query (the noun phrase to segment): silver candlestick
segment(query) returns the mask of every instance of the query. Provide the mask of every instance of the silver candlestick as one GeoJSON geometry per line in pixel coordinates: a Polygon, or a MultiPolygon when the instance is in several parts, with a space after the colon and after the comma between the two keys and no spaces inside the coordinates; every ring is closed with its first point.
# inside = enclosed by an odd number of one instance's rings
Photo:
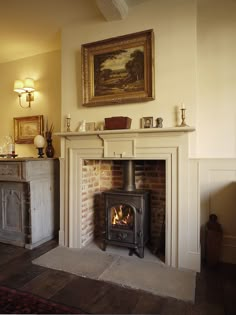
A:
{"type": "Polygon", "coordinates": [[[184,127],[188,126],[185,121],[186,117],[185,111],[187,110],[185,108],[181,108],[181,117],[182,121],[180,125],[178,126],[180,127],[184,127]]]}

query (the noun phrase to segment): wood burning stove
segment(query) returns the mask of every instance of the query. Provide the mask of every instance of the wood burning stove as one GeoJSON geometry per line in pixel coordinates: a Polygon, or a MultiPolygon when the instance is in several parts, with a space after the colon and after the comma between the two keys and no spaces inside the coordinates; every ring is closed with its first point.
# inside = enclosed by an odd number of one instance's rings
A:
{"type": "Polygon", "coordinates": [[[126,247],[130,250],[129,254],[131,255],[135,252],[140,258],[144,258],[144,247],[149,238],[149,207],[150,193],[146,190],[135,190],[135,174],[133,161],[129,160],[130,161],[124,161],[124,185],[123,189],[116,190],[112,190],[102,193],[104,194],[104,198],[106,213],[106,231],[103,248],[105,251],[107,243],[109,244],[126,247]]]}

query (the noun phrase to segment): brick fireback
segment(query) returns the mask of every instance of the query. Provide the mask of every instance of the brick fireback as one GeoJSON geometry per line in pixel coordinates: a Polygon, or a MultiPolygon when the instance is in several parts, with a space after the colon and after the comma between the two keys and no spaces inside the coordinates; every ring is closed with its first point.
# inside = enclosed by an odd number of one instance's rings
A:
{"type": "MultiPolygon", "coordinates": [[[[100,237],[105,230],[105,209],[104,209],[102,192],[112,189],[123,188],[123,168],[122,161],[108,160],[83,160],[82,177],[82,245],[84,246],[93,240],[93,238],[100,237]]],[[[166,195],[166,183],[165,160],[135,160],[135,183],[137,189],[147,189],[151,191],[151,206],[150,239],[152,244],[159,244],[165,221],[166,195]]]]}

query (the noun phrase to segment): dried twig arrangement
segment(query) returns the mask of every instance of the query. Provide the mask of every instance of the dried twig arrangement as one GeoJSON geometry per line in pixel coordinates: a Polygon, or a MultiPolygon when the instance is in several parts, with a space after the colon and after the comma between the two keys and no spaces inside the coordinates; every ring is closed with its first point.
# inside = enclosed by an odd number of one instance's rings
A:
{"type": "Polygon", "coordinates": [[[53,122],[48,130],[48,123],[46,126],[46,130],[45,135],[46,139],[51,139],[52,138],[52,134],[54,127],[53,122]]]}

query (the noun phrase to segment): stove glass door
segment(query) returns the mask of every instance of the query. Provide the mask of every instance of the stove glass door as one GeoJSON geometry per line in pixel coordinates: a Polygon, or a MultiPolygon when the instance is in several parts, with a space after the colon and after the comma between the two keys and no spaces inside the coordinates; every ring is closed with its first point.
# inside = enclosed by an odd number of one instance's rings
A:
{"type": "Polygon", "coordinates": [[[134,214],[135,212],[133,207],[132,206],[128,204],[121,203],[116,205],[115,205],[110,208],[110,218],[111,222],[110,222],[113,229],[120,229],[133,230],[134,224],[134,214]]]}

